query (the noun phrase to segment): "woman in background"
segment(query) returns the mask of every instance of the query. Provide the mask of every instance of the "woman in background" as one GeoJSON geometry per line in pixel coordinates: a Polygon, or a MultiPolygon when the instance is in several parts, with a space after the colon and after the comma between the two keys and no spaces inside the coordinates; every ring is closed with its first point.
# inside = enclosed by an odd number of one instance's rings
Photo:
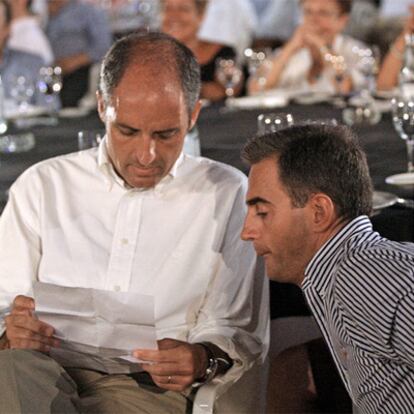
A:
{"type": "Polygon", "coordinates": [[[404,59],[405,39],[405,34],[412,34],[414,31],[414,6],[410,6],[410,15],[404,25],[404,29],[391,46],[386,56],[385,57],[378,76],[377,83],[377,90],[388,90],[392,89],[398,85],[398,81],[399,73],[403,64],[404,59]]]}
{"type": "Polygon", "coordinates": [[[201,97],[207,99],[214,101],[220,100],[225,97],[224,87],[215,79],[215,66],[218,59],[223,58],[235,58],[235,51],[230,47],[214,43],[210,43],[199,40],[197,35],[200,27],[208,0],[162,0],[162,31],[174,37],[190,48],[196,57],[201,67],[201,78],[202,82],[201,97]]]}
{"type": "Polygon", "coordinates": [[[346,93],[359,88],[364,76],[357,69],[359,56],[354,52],[355,47],[366,48],[363,44],[348,36],[341,34],[347,24],[352,5],[352,0],[301,0],[303,23],[298,27],[289,41],[280,49],[276,53],[272,61],[272,68],[267,73],[264,80],[260,83],[252,78],[249,83],[249,93],[256,93],[264,89],[285,88],[296,89],[304,92],[308,91],[332,93],[338,92],[346,93]]]}

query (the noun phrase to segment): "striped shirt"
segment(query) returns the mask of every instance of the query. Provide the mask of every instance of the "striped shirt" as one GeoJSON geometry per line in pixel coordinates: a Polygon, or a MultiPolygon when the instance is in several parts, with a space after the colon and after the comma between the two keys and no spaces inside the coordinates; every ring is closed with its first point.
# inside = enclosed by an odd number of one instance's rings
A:
{"type": "Polygon", "coordinates": [[[328,344],[343,381],[355,405],[364,413],[414,413],[414,244],[393,242],[381,237],[378,233],[374,232],[370,220],[365,216],[361,216],[350,222],[320,249],[306,268],[304,281],[302,287],[308,302],[328,344]]]}

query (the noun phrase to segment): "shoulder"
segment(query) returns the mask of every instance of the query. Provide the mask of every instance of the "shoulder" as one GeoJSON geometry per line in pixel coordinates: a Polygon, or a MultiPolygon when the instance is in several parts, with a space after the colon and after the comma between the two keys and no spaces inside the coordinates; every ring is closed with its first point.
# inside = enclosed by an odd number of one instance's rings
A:
{"type": "Polygon", "coordinates": [[[247,185],[247,176],[237,169],[229,165],[203,157],[193,157],[185,154],[185,169],[186,175],[191,175],[192,177],[197,179],[198,185],[203,186],[203,185],[214,186],[223,189],[235,188],[235,187],[244,189],[247,185]]]}
{"type": "Polygon", "coordinates": [[[401,243],[388,240],[384,238],[379,237],[374,240],[361,243],[353,247],[345,246],[344,255],[337,268],[335,285],[338,295],[342,295],[345,303],[351,296],[353,304],[359,302],[360,308],[364,309],[369,301],[380,303],[386,297],[389,302],[397,302],[414,288],[414,243],[401,243]]]}
{"type": "Polygon", "coordinates": [[[48,187],[57,182],[64,182],[69,186],[71,179],[76,179],[78,171],[92,171],[97,164],[96,161],[97,157],[95,149],[87,151],[76,152],[55,157],[42,161],[31,166],[21,174],[13,185],[13,188],[29,188],[33,185],[48,187]]]}

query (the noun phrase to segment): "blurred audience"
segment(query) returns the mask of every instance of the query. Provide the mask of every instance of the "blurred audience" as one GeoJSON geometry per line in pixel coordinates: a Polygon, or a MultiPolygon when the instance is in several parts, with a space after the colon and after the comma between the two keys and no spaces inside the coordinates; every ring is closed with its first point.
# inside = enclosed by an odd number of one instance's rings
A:
{"type": "Polygon", "coordinates": [[[5,96],[8,101],[12,100],[13,95],[25,96],[26,103],[43,106],[45,97],[36,89],[40,68],[45,64],[40,56],[11,48],[7,44],[11,28],[11,11],[10,4],[5,0],[0,0],[0,73],[4,90],[5,96]]]}
{"type": "Polygon", "coordinates": [[[406,15],[407,11],[411,5],[414,5],[414,0],[381,0],[381,5],[380,9],[382,17],[397,17],[402,18],[406,15]]]}
{"type": "Polygon", "coordinates": [[[258,19],[258,22],[255,28],[254,33],[256,44],[263,44],[264,41],[269,41],[270,45],[283,43],[291,37],[299,23],[300,17],[300,11],[299,0],[266,0],[265,2],[262,0],[250,0],[255,7],[258,19]]]}
{"type": "Polygon", "coordinates": [[[52,47],[55,58],[55,63],[62,68],[63,78],[63,85],[61,97],[63,107],[77,106],[78,102],[88,90],[90,68],[94,63],[99,63],[112,43],[111,33],[109,23],[104,11],[90,4],[83,3],[78,0],[48,0],[48,22],[46,32],[52,47]]]}
{"type": "Polygon", "coordinates": [[[272,67],[265,76],[264,84],[255,79],[251,79],[249,86],[250,93],[257,93],[263,89],[284,88],[292,88],[302,91],[319,91],[329,93],[347,93],[354,89],[358,89],[363,81],[363,77],[357,68],[360,57],[354,52],[355,46],[364,47],[362,43],[348,36],[341,34],[347,24],[353,0],[302,0],[303,23],[298,27],[289,41],[280,49],[276,53],[272,61],[272,67]]]}
{"type": "Polygon", "coordinates": [[[113,35],[117,38],[129,33],[142,30],[155,30],[159,28],[159,18],[160,0],[82,0],[82,1],[102,7],[106,12],[109,18],[111,28],[113,35]]]}
{"type": "Polygon", "coordinates": [[[230,47],[215,43],[203,42],[196,36],[200,27],[208,0],[163,0],[161,17],[162,25],[162,31],[174,37],[190,48],[195,55],[201,67],[201,78],[202,82],[201,97],[212,101],[223,99],[225,95],[224,87],[215,80],[215,70],[216,62],[221,58],[235,58],[235,51],[230,47]]]}
{"type": "Polygon", "coordinates": [[[414,32],[414,4],[410,8],[410,15],[406,21],[403,30],[391,46],[387,54],[384,59],[378,75],[377,84],[377,90],[388,90],[392,89],[398,85],[399,73],[403,64],[404,60],[405,39],[405,35],[414,32]]]}
{"type": "Polygon", "coordinates": [[[31,11],[32,0],[8,0],[11,8],[12,17],[10,35],[8,42],[9,46],[14,49],[32,53],[41,56],[45,64],[51,64],[54,59],[51,47],[47,38],[41,27],[39,20],[31,11]]]}
{"type": "Polygon", "coordinates": [[[374,29],[378,21],[380,11],[378,0],[353,0],[351,11],[347,25],[343,33],[362,41],[367,42],[373,29],[374,29]]]}
{"type": "Polygon", "coordinates": [[[245,49],[251,45],[254,37],[254,31],[257,26],[257,18],[255,10],[249,0],[210,0],[205,13],[198,35],[200,39],[207,42],[220,44],[229,46],[234,48],[238,56],[241,58],[245,49]]]}

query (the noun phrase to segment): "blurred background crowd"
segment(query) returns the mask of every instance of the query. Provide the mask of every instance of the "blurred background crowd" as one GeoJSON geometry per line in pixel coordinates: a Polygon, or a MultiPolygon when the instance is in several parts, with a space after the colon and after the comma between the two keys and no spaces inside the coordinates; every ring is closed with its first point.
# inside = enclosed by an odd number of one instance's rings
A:
{"type": "Polygon", "coordinates": [[[203,98],[213,101],[236,95],[267,93],[280,89],[344,94],[367,88],[367,79],[375,77],[379,89],[391,89],[396,85],[406,42],[404,34],[411,33],[414,22],[411,0],[128,0],[2,0],[0,4],[0,72],[6,97],[17,97],[19,106],[23,101],[41,105],[45,104],[67,107],[94,104],[94,92],[96,88],[100,61],[115,39],[129,32],[144,30],[161,30],[177,38],[193,50],[202,67],[203,98]]]}

